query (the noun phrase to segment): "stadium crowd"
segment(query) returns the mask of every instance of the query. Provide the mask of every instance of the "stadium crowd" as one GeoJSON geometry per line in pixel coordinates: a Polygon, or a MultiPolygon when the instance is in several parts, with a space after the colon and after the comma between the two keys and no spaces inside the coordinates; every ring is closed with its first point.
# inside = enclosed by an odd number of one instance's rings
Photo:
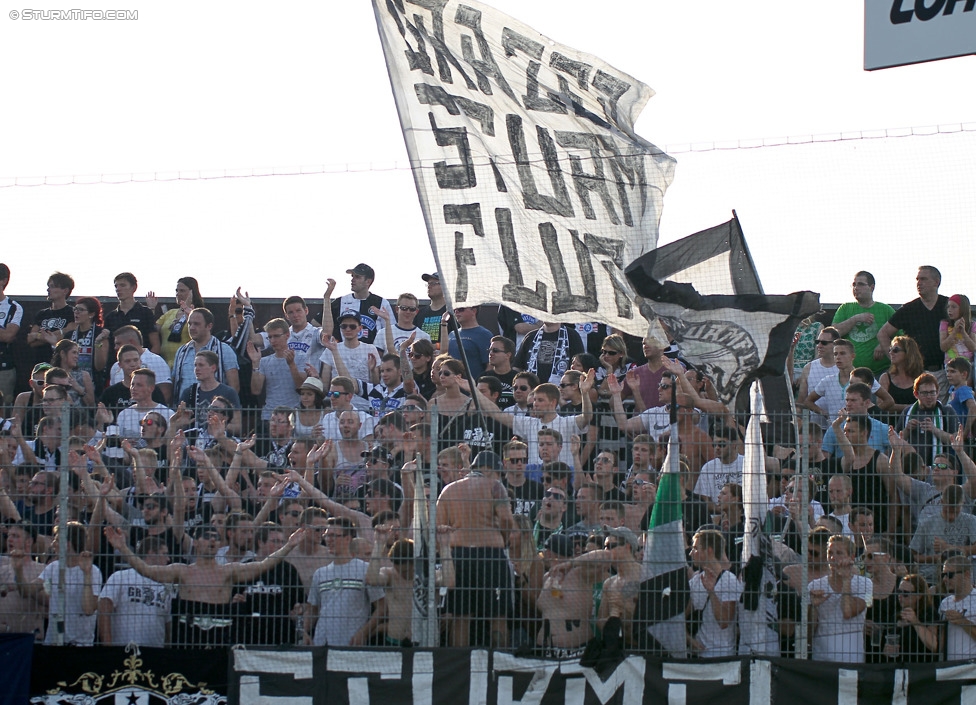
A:
{"type": "Polygon", "coordinates": [[[932,266],[918,268],[918,298],[895,309],[874,299],[875,279],[864,270],[853,276],[853,297],[828,320],[807,319],[797,332],[788,366],[797,398],[791,438],[765,442],[764,561],[742,559],[746,517],[742,487],[745,423],[671,341],[652,331],[642,340],[589,321],[571,325],[539,321],[508,308],[458,307],[448,312],[439,273],[423,274],[428,304],[409,292],[390,300],[373,293],[374,270],[363,262],[348,270],[352,291],[338,297],[329,278],[318,321],[299,295],[284,300],[281,316],[259,322],[246,291],[230,298],[227,330],[219,332],[192,276],[177,281],[175,305],[164,305],[152,292],[138,301],[136,276],[123,272],[114,279],[117,303],[107,312],[96,297],[72,297],[74,280],[59,271],[46,282],[49,306],[25,321],[23,307],[5,294],[11,271],[0,263],[0,513],[4,527],[0,577],[0,625],[8,632],[33,632],[43,643],[198,646],[297,644],[410,646],[431,584],[441,645],[484,646],[568,658],[599,647],[685,658],[754,654],[789,657],[807,644],[813,659],[854,663],[952,660],[976,657],[976,607],[972,563],[976,547],[976,467],[971,456],[976,407],[971,386],[976,334],[967,297],[940,295],[941,274],[932,266]],[[667,518],[680,520],[680,578],[664,584],[655,542],[667,518]],[[28,390],[16,389],[18,344],[33,356],[28,390]],[[664,468],[673,427],[681,450],[677,476],[664,468]]]}

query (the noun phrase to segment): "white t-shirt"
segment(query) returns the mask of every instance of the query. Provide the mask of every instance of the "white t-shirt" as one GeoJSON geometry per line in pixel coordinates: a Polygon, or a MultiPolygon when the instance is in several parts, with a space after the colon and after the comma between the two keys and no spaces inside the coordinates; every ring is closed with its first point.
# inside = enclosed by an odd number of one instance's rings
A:
{"type": "Polygon", "coordinates": [[[170,617],[170,609],[175,590],[172,585],[164,585],[143,576],[131,568],[113,573],[108,579],[99,596],[112,602],[114,610],[111,618],[112,634],[112,645],[124,646],[131,642],[142,646],[165,647],[165,629],[170,617]]]}
{"type": "Polygon", "coordinates": [[[738,601],[741,590],[741,585],[732,573],[726,570],[719,577],[714,588],[715,596],[711,597],[702,584],[703,573],[699,572],[694,575],[689,583],[693,607],[697,610],[702,610],[702,622],[696,637],[705,648],[699,655],[704,658],[731,656],[736,654],[736,623],[734,618],[729,626],[721,629],[714,614],[714,605],[710,602],[715,599],[722,603],[738,601]]]}
{"type": "Polygon", "coordinates": [[[585,429],[580,429],[576,422],[576,416],[557,416],[551,422],[542,422],[539,418],[532,416],[516,416],[513,420],[513,432],[520,437],[525,439],[528,449],[528,464],[537,464],[541,462],[538,452],[538,431],[544,428],[550,428],[559,432],[562,437],[562,446],[558,460],[574,468],[570,441],[572,435],[585,435],[585,429]]]}
{"type": "Polygon", "coordinates": [[[641,413],[639,417],[648,434],[652,436],[655,441],[659,441],[663,435],[670,430],[670,413],[667,406],[659,406],[647,409],[641,413]]]}
{"type": "MultiPolygon", "coordinates": [[[[818,608],[818,622],[812,645],[812,656],[814,660],[850,663],[861,663],[865,662],[864,641],[864,629],[866,609],[851,619],[845,619],[843,615],[841,594],[834,592],[829,583],[829,576],[824,576],[809,583],[808,590],[823,590],[827,598],[818,608]]],[[[851,584],[851,592],[853,596],[861,598],[867,606],[872,603],[873,585],[869,578],[854,574],[851,584]]]]}
{"type": "Polygon", "coordinates": [[[141,437],[141,432],[140,421],[149,413],[158,413],[164,417],[168,423],[174,412],[167,407],[161,404],[156,404],[154,408],[143,411],[138,410],[133,407],[124,409],[118,414],[117,424],[119,427],[119,433],[121,437],[131,439],[141,437]]]}
{"type": "Polygon", "coordinates": [[[382,588],[367,585],[365,580],[368,564],[358,558],[342,564],[333,563],[317,569],[313,575],[308,594],[308,602],[319,608],[313,641],[314,645],[348,646],[353,636],[369,619],[371,612],[371,604],[382,598],[385,594],[382,588]]]}
{"type": "Polygon", "coordinates": [[[391,352],[398,354],[403,343],[409,338],[411,334],[416,333],[415,342],[421,340],[431,341],[431,337],[423,330],[415,326],[410,329],[404,329],[395,324],[392,327],[393,336],[395,349],[391,351],[387,350],[386,329],[386,323],[381,318],[378,322],[377,333],[374,344],[377,348],[386,352],[391,352]]]}
{"type": "Polygon", "coordinates": [[[711,498],[712,501],[717,503],[720,490],[724,485],[729,483],[742,484],[742,470],[744,459],[740,454],[731,464],[723,464],[720,458],[716,458],[704,464],[701,469],[693,492],[698,495],[711,498]]]}
{"type": "MultiPolygon", "coordinates": [[[[66,645],[93,646],[97,619],[97,610],[90,615],[85,615],[82,608],[82,600],[84,585],[84,574],[79,566],[67,568],[65,579],[66,599],[65,604],[64,641],[66,645]]],[[[56,560],[46,566],[39,576],[49,597],[48,616],[48,624],[44,644],[49,645],[56,645],[57,631],[57,620],[61,606],[61,597],[59,583],[59,561],[56,560]]],[[[93,595],[98,596],[102,586],[102,577],[98,566],[92,565],[91,590],[93,595]]]]}
{"type": "MultiPolygon", "coordinates": [[[[171,370],[165,359],[146,348],[140,358],[143,367],[149,369],[154,372],[156,385],[164,383],[171,383],[171,370]]],[[[110,384],[116,384],[122,381],[124,376],[118,362],[114,362],[111,368],[110,375],[110,384]]]]}
{"type": "Polygon", "coordinates": [[[321,329],[309,324],[298,333],[291,327],[288,346],[295,354],[295,363],[298,369],[304,373],[306,364],[311,364],[317,368],[322,350],[320,339],[321,329]]]}
{"type": "MultiPolygon", "coordinates": [[[[339,428],[338,417],[336,413],[332,412],[323,417],[321,424],[324,438],[336,441],[341,440],[342,436],[339,428]]],[[[375,418],[371,415],[363,411],[356,410],[360,417],[361,425],[359,432],[359,438],[363,439],[374,434],[375,418]]]]}
{"type": "MultiPolygon", "coordinates": [[[[350,347],[342,343],[339,348],[339,354],[348,371],[350,377],[357,380],[369,381],[370,377],[368,363],[368,359],[371,355],[375,360],[377,368],[380,364],[380,354],[374,345],[361,342],[358,346],[350,347]]],[[[338,376],[338,372],[335,368],[335,360],[331,350],[326,349],[321,354],[320,361],[323,366],[328,365],[331,370],[331,377],[338,376]]]]}
{"type": "MultiPolygon", "coordinates": [[[[948,661],[970,659],[976,656],[976,641],[961,627],[948,622],[946,637],[946,657],[948,661]]],[[[944,598],[940,604],[939,609],[940,616],[944,619],[946,611],[955,610],[963,614],[970,623],[976,624],[976,590],[960,600],[951,594],[944,598]]]]}

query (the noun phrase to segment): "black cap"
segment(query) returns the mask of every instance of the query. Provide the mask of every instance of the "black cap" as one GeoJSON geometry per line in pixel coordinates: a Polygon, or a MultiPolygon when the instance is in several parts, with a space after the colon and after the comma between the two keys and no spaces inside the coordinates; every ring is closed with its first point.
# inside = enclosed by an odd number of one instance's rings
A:
{"type": "Polygon", "coordinates": [[[337,320],[339,322],[349,318],[352,318],[359,322],[361,321],[360,314],[359,312],[354,310],[349,309],[342,312],[339,316],[337,320]]]}
{"type": "Polygon", "coordinates": [[[439,272],[434,272],[430,274],[423,274],[422,277],[423,281],[428,282],[432,279],[436,279],[436,280],[440,281],[440,277],[439,272]]]}
{"type": "Polygon", "coordinates": [[[354,274],[361,275],[371,280],[375,280],[375,273],[372,267],[364,263],[359,263],[353,268],[345,271],[348,274],[354,274]]]}
{"type": "Polygon", "coordinates": [[[545,543],[545,547],[553,553],[558,556],[566,558],[572,558],[575,554],[575,542],[572,536],[564,534],[551,534],[545,543]]]}
{"type": "Polygon", "coordinates": [[[497,471],[502,470],[503,466],[501,458],[495,453],[490,451],[480,451],[474,458],[471,463],[471,470],[485,469],[497,471]]]}

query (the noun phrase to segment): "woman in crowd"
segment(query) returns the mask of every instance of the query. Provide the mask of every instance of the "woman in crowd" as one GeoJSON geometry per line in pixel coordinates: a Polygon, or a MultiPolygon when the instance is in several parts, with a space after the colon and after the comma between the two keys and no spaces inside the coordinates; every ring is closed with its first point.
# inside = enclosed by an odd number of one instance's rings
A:
{"type": "Polygon", "coordinates": [[[70,379],[67,391],[72,404],[76,406],[83,405],[90,408],[95,404],[94,384],[91,375],[79,367],[80,348],[78,344],[68,339],[63,339],[56,344],[52,358],[53,366],[61,368],[68,372],[70,379]]]}
{"type": "Polygon", "coordinates": [[[883,663],[888,660],[882,653],[888,637],[893,634],[900,609],[897,588],[900,580],[894,571],[894,560],[889,542],[881,538],[874,538],[865,547],[863,556],[866,571],[872,582],[872,599],[866,611],[865,630],[865,642],[866,660],[870,663],[883,663]]]}
{"type": "Polygon", "coordinates": [[[920,574],[909,574],[902,579],[897,589],[898,608],[895,636],[885,644],[884,653],[888,661],[892,660],[903,663],[938,662],[940,654],[939,613],[929,586],[920,574]]]}
{"type": "MultiPolygon", "coordinates": [[[[161,347],[161,354],[171,368],[172,367],[177,350],[190,339],[187,321],[190,312],[195,308],[205,308],[205,303],[200,293],[198,281],[192,277],[183,277],[178,279],[175,291],[176,301],[176,306],[168,310],[157,319],[156,324],[160,333],[161,347]]],[[[149,292],[146,298],[146,302],[150,309],[155,311],[158,302],[153,292],[149,292]]]]}
{"type": "Polygon", "coordinates": [[[919,348],[915,340],[907,336],[895,336],[888,351],[891,364],[888,370],[881,375],[878,381],[880,385],[893,399],[894,404],[884,409],[889,415],[889,419],[894,419],[893,423],[898,420],[905,409],[916,401],[913,387],[915,379],[924,371],[924,361],[919,348]]]}
{"type": "Polygon", "coordinates": [[[98,299],[91,297],[80,297],[73,308],[75,320],[65,331],[68,338],[77,344],[79,348],[78,368],[89,373],[92,379],[101,386],[102,379],[106,371],[106,365],[108,358],[110,332],[102,326],[102,308],[98,299]]]}
{"type": "Polygon", "coordinates": [[[624,469],[628,444],[626,434],[621,434],[611,409],[611,393],[609,387],[608,377],[613,375],[623,388],[621,395],[625,412],[629,415],[634,411],[634,399],[629,385],[623,384],[628,368],[627,346],[623,336],[615,333],[606,337],[602,343],[599,360],[600,364],[597,368],[597,396],[594,407],[594,423],[598,426],[596,452],[611,451],[620,459],[620,470],[624,469]]]}
{"type": "Polygon", "coordinates": [[[299,404],[294,415],[294,434],[296,438],[320,438],[322,434],[321,424],[327,412],[324,393],[324,386],[320,379],[313,377],[308,377],[299,388],[299,404]]]}

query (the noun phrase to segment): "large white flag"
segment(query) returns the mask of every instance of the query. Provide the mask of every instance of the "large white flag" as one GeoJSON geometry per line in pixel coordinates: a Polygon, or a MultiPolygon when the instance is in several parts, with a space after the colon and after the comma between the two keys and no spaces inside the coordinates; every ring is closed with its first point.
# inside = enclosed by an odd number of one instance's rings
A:
{"type": "Polygon", "coordinates": [[[454,305],[501,303],[546,321],[599,321],[641,336],[647,325],[634,304],[634,292],[622,269],[656,246],[664,193],[673,178],[674,159],[634,133],[633,124],[653,90],[592,56],[560,44],[485,5],[454,0],[374,0],[374,9],[408,151],[435,258],[447,296],[454,305]]]}

